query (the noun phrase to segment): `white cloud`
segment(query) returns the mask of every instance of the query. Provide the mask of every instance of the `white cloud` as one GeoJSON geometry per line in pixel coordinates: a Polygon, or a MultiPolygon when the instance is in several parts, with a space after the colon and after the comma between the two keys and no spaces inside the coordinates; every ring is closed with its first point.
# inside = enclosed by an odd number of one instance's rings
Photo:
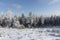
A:
{"type": "Polygon", "coordinates": [[[58,3],[60,0],[50,0],[49,4],[51,4],[58,3]]]}
{"type": "Polygon", "coordinates": [[[17,9],[21,9],[23,7],[21,5],[17,4],[13,4],[13,8],[14,7],[17,9]]]}

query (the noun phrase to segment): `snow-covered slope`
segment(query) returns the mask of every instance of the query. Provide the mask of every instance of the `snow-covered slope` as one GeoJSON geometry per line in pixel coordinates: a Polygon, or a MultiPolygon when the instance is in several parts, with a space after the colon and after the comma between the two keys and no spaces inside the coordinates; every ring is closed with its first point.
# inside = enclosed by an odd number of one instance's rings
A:
{"type": "Polygon", "coordinates": [[[60,29],[58,28],[40,28],[38,29],[39,28],[32,29],[34,28],[30,29],[25,28],[27,29],[18,29],[6,28],[0,28],[0,40],[60,40],[60,30],[59,32],[60,29]]]}

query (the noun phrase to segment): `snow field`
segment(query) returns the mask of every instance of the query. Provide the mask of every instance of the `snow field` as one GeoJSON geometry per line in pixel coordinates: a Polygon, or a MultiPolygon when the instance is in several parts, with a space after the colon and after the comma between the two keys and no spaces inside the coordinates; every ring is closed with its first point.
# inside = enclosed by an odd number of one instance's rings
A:
{"type": "Polygon", "coordinates": [[[54,29],[54,30],[58,30],[60,32],[59,30],[60,30],[59,28],[55,28],[57,29],[54,28],[41,28],[31,29],[25,28],[27,29],[18,29],[6,28],[0,28],[0,40],[60,40],[60,36],[56,36],[59,35],[60,35],[60,33],[53,32],[51,31],[54,29]]]}

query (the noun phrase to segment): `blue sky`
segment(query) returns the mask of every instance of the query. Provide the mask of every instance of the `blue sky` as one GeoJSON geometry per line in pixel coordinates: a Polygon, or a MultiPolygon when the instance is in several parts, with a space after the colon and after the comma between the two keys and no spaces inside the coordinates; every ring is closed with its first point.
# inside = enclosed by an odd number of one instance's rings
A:
{"type": "Polygon", "coordinates": [[[38,16],[41,15],[45,16],[56,15],[60,15],[60,0],[0,0],[0,13],[3,13],[4,14],[8,9],[12,11],[14,15],[15,14],[22,14],[22,12],[26,15],[28,15],[31,10],[32,12],[32,13],[38,16]]]}

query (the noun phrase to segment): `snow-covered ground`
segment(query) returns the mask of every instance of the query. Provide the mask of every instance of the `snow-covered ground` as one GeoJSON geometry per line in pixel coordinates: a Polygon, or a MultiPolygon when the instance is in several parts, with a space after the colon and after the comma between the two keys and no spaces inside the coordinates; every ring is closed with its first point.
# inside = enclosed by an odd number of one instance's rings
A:
{"type": "Polygon", "coordinates": [[[34,29],[35,28],[30,29],[26,28],[27,29],[18,29],[6,28],[0,28],[0,40],[60,40],[60,28],[36,28],[34,29]]]}

